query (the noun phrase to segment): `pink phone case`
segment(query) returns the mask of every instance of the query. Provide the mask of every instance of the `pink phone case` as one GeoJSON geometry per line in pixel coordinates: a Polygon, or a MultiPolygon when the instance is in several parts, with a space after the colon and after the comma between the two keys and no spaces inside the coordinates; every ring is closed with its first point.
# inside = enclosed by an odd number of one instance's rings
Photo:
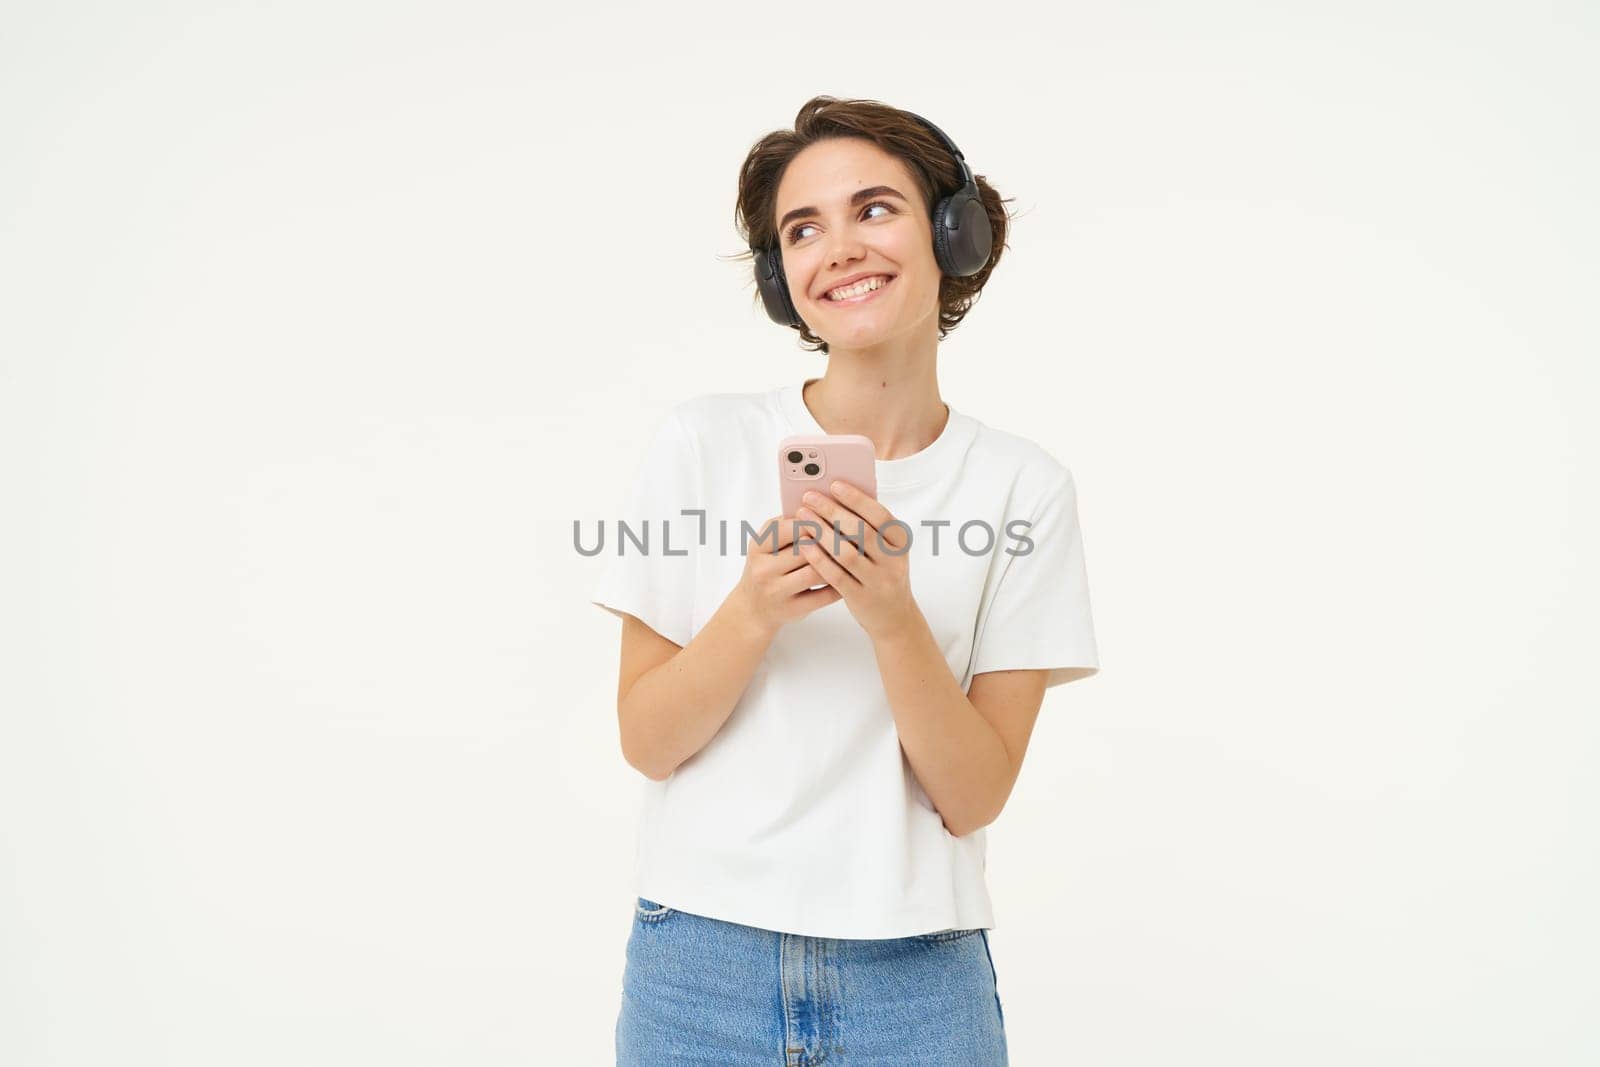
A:
{"type": "Polygon", "coordinates": [[[792,518],[802,503],[801,498],[806,491],[815,490],[830,497],[834,495],[828,487],[836,479],[844,481],[876,497],[875,448],[870,438],[860,434],[836,435],[795,435],[784,438],[778,445],[778,463],[782,516],[792,518]]]}

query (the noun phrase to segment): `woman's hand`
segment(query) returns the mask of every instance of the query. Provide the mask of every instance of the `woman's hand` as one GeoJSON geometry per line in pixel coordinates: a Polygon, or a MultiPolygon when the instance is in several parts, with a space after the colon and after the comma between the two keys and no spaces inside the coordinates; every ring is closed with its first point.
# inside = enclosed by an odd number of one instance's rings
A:
{"type": "Polygon", "coordinates": [[[770,635],[774,635],[785,625],[839,600],[840,595],[793,545],[795,538],[795,520],[776,515],[763,523],[756,538],[751,540],[742,576],[730,595],[738,599],[755,625],[770,635]],[[776,525],[776,544],[773,531],[776,525]]]}
{"type": "Polygon", "coordinates": [[[806,492],[796,518],[814,524],[800,526],[802,556],[844,600],[849,611],[873,640],[900,633],[922,618],[912,594],[909,573],[909,531],[878,500],[845,481],[834,481],[830,487],[833,496],[815,491],[806,492]],[[860,548],[847,537],[860,539],[860,548]]]}

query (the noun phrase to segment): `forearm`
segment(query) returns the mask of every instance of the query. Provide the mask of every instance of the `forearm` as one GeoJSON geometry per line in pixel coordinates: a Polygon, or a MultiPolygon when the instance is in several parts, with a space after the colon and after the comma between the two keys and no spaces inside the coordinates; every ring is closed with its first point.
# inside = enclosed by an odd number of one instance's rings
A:
{"type": "Polygon", "coordinates": [[[741,602],[731,595],[683,648],[668,659],[640,676],[620,701],[619,715],[624,751],[628,762],[656,781],[666,778],[683,762],[707,744],[721,728],[743,694],[775,635],[757,624],[741,602]]]}
{"type": "Polygon", "coordinates": [[[904,630],[874,639],[875,655],[907,760],[952,835],[963,836],[991,822],[1001,806],[1011,773],[1010,758],[999,735],[964,694],[920,611],[904,630]]]}

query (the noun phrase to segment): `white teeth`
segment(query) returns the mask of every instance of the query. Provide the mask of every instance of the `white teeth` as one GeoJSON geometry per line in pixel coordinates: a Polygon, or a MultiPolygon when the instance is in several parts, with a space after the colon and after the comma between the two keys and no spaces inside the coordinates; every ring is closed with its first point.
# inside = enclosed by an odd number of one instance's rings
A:
{"type": "Polygon", "coordinates": [[[866,279],[847,288],[832,290],[826,294],[829,300],[839,300],[852,298],[880,288],[889,280],[888,276],[879,275],[866,279]]]}

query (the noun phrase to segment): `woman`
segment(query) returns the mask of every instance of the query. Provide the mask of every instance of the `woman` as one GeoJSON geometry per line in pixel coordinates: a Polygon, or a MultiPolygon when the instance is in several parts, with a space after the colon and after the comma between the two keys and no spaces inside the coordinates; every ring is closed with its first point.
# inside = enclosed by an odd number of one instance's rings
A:
{"type": "Polygon", "coordinates": [[[813,1064],[1006,1064],[1004,1020],[986,931],[995,925],[984,878],[985,826],[998,816],[1014,784],[1045,689],[1098,670],[1072,473],[1037,445],[968,417],[941,400],[936,371],[937,344],[965,315],[1001,254],[1008,220],[999,194],[969,171],[954,145],[927,121],[879,102],[819,97],[806,103],[792,129],[772,133],[753,146],[739,177],[739,216],[769,314],[828,355],[823,375],[761,393],[713,393],[677,403],[656,428],[624,511],[634,535],[608,556],[592,601],[623,619],[618,711],[624,757],[647,777],[635,859],[637,896],[616,1033],[618,1063],[813,1064]],[[794,516],[762,517],[777,503],[776,444],[791,433],[863,433],[875,444],[877,493],[834,482],[794,516]]]}

